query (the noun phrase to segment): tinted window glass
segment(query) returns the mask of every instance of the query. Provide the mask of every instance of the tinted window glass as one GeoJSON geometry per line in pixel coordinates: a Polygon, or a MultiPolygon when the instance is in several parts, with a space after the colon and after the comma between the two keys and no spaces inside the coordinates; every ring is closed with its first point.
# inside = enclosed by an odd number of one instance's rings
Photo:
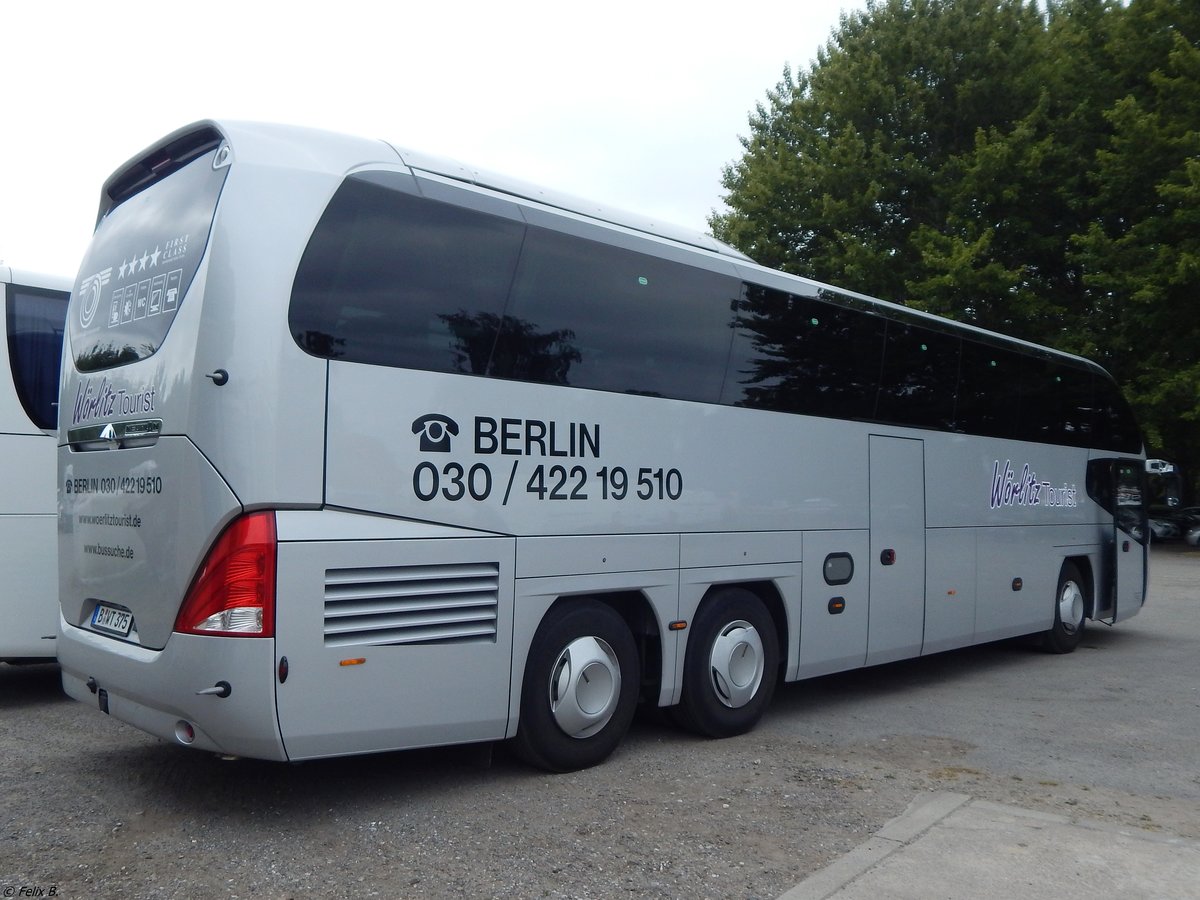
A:
{"type": "Polygon", "coordinates": [[[1018,435],[1021,439],[1086,447],[1094,437],[1094,413],[1092,391],[1093,377],[1090,372],[1066,365],[1059,361],[1030,356],[1025,359],[1025,368],[1020,388],[1020,417],[1018,435]]]}
{"type": "Polygon", "coordinates": [[[83,279],[77,286],[68,326],[76,367],[81,371],[93,371],[125,364],[150,356],[159,348],[186,294],[205,250],[219,196],[229,166],[212,167],[217,149],[203,155],[113,208],[99,224],[81,268],[83,279]]]}
{"type": "Polygon", "coordinates": [[[1027,354],[1021,354],[973,341],[964,341],[956,427],[963,431],[1004,438],[1110,449],[1133,453],[1141,452],[1140,430],[1113,382],[1096,372],[1060,361],[1027,354]]]}
{"type": "Polygon", "coordinates": [[[1097,376],[1094,381],[1096,395],[1097,437],[1095,443],[1098,447],[1129,453],[1139,453],[1142,449],[1143,441],[1140,429],[1130,408],[1114,382],[1107,377],[1097,376]]]}
{"type": "Polygon", "coordinates": [[[731,334],[732,310],[740,284],[735,279],[676,262],[541,228],[529,229],[503,331],[490,372],[499,377],[546,381],[580,387],[715,402],[719,399],[731,334]]]}
{"type": "Polygon", "coordinates": [[[57,428],[57,405],[64,327],[69,294],[8,285],[7,324],[8,347],[13,379],[17,394],[30,419],[41,429],[57,428]]]}
{"type": "Polygon", "coordinates": [[[1071,366],[1060,365],[1056,374],[1059,380],[1058,385],[1062,395],[1060,437],[1063,442],[1078,447],[1092,446],[1096,437],[1096,415],[1094,389],[1097,378],[1092,372],[1071,366]]]}
{"type": "Polygon", "coordinates": [[[886,320],[878,316],[809,297],[800,296],[748,283],[741,302],[734,345],[723,400],[736,405],[834,417],[869,419],[874,416],[886,320]]]}
{"type": "Polygon", "coordinates": [[[514,203],[437,182],[421,182],[404,173],[372,172],[348,178],[335,194],[306,249],[295,279],[289,322],[297,343],[318,356],[383,365],[472,374],[928,428],[955,429],[973,434],[1138,452],[1141,442],[1137,426],[1114,384],[1086,368],[886,317],[867,302],[823,288],[804,296],[754,284],[612,243],[590,224],[539,214],[538,225],[527,225],[514,203]]]}
{"type": "Polygon", "coordinates": [[[961,340],[957,337],[932,331],[919,326],[893,321],[888,323],[876,416],[881,421],[927,428],[949,429],[953,427],[961,340]]]}
{"type": "Polygon", "coordinates": [[[322,217],[304,253],[294,283],[289,319],[292,335],[303,348],[318,356],[398,367],[485,374],[503,316],[504,304],[512,280],[525,226],[517,220],[416,196],[412,177],[375,172],[371,176],[349,178],[341,186],[322,217]]]}
{"type": "Polygon", "coordinates": [[[1023,367],[1029,363],[1029,359],[992,345],[965,340],[962,346],[961,371],[957,402],[956,423],[957,429],[970,433],[997,437],[1019,439],[1020,393],[1023,367]]]}
{"type": "Polygon", "coordinates": [[[1146,520],[1143,489],[1144,477],[1144,464],[1139,460],[1113,460],[1115,475],[1115,518],[1120,528],[1141,543],[1145,543],[1150,539],[1151,533],[1146,520]]]}

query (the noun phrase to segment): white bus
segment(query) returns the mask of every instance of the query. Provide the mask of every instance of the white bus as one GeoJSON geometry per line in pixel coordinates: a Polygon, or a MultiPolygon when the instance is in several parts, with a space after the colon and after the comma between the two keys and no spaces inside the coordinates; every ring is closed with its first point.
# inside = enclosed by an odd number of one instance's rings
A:
{"type": "Polygon", "coordinates": [[[1030,633],[1060,653],[1078,644],[1086,618],[1113,622],[1136,613],[1145,599],[1145,549],[1130,532],[1141,515],[1142,437],[1110,377],[1087,361],[776,272],[701,234],[684,233],[376,141],[275,126],[203,122],[173,133],[116,172],[104,186],[97,230],[74,289],[62,379],[60,655],[66,692],[117,718],[178,744],[236,756],[286,760],[506,739],[532,764],[563,771],[599,763],[619,744],[639,701],[673,709],[684,724],[713,737],[746,732],[760,717],[778,683],[1030,633]]]}
{"type": "Polygon", "coordinates": [[[71,279],[19,271],[0,263],[0,315],[6,338],[0,345],[0,460],[4,466],[0,485],[0,663],[51,661],[56,655],[58,571],[55,474],[57,435],[58,384],[66,312],[71,286],[71,279]]]}

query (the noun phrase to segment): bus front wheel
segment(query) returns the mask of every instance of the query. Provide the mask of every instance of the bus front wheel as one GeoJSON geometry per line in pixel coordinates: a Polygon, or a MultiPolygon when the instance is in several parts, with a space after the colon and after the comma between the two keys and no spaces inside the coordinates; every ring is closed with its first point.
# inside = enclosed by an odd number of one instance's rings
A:
{"type": "Polygon", "coordinates": [[[773,694],[778,675],[779,649],[774,621],[761,600],[754,593],[742,588],[725,588],[714,593],[701,607],[692,625],[685,660],[681,701],[674,714],[679,723],[693,731],[711,737],[727,737],[747,732],[759,721],[773,694]]]}
{"type": "Polygon", "coordinates": [[[1079,645],[1084,631],[1086,608],[1086,583],[1078,567],[1073,562],[1064,562],[1060,573],[1056,595],[1053,626],[1042,635],[1041,648],[1048,652],[1061,654],[1071,652],[1079,645]]]}
{"type": "Polygon", "coordinates": [[[550,611],[535,633],[526,662],[520,710],[520,721],[514,743],[517,754],[529,764],[554,772],[573,771],[598,764],[613,752],[628,729],[636,708],[640,677],[637,651],[630,628],[615,610],[595,600],[570,600],[550,611]]]}

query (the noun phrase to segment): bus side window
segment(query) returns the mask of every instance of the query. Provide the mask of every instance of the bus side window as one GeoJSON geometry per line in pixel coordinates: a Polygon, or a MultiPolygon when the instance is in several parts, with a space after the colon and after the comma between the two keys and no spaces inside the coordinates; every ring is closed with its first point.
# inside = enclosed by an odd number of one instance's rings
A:
{"type": "Polygon", "coordinates": [[[889,321],[888,325],[876,415],[880,421],[912,426],[948,430],[953,427],[956,395],[959,376],[960,338],[898,321],[889,321]]]}
{"type": "Polygon", "coordinates": [[[818,299],[796,295],[758,285],[746,284],[739,310],[736,333],[722,400],[728,404],[796,413],[865,420],[874,418],[886,324],[882,317],[818,299]]]}
{"type": "Polygon", "coordinates": [[[1124,453],[1136,454],[1141,452],[1143,441],[1139,427],[1128,404],[1120,393],[1115,383],[1110,379],[1097,376],[1095,380],[1098,424],[1098,433],[1092,444],[1124,453]]]}
{"type": "Polygon", "coordinates": [[[957,429],[968,433],[1010,439],[1020,439],[1019,420],[1021,413],[1020,383],[1023,360],[1013,353],[992,345],[966,340],[963,342],[961,369],[955,418],[957,429]]]}
{"type": "Polygon", "coordinates": [[[314,355],[387,366],[482,375],[495,340],[525,227],[519,220],[417,196],[413,178],[393,173],[368,173],[371,177],[350,177],[338,189],[308,243],[295,278],[288,320],[292,334],[302,348],[314,355]]]}
{"type": "Polygon", "coordinates": [[[717,403],[730,341],[730,305],[740,285],[734,277],[543,227],[529,228],[491,375],[564,384],[576,387],[717,403]],[[559,364],[554,378],[541,377],[521,364],[531,343],[555,348],[559,364]],[[527,347],[523,355],[513,347],[527,347]]]}

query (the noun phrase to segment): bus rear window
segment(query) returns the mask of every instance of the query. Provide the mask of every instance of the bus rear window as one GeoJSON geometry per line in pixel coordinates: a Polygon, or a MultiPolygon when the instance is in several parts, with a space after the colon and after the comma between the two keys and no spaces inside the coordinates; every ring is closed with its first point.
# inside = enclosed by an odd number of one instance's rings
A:
{"type": "Polygon", "coordinates": [[[213,149],[123,201],[102,218],[81,268],[82,276],[75,290],[68,325],[75,367],[81,371],[95,371],[131,363],[152,355],[162,343],[184,299],[206,247],[218,198],[229,167],[217,162],[219,150],[213,149]]]}

